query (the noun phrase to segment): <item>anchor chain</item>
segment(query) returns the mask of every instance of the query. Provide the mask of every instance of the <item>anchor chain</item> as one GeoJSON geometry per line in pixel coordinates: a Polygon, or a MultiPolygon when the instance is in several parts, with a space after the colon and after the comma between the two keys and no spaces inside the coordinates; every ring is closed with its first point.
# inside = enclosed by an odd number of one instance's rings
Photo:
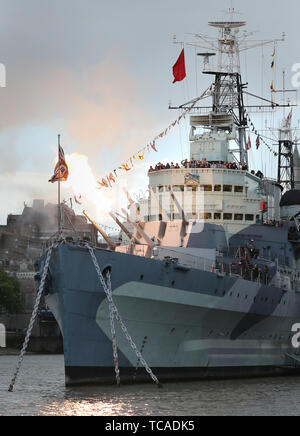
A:
{"type": "Polygon", "coordinates": [[[44,268],[35,303],[29,324],[26,334],[22,349],[20,353],[19,360],[8,390],[10,392],[12,392],[19,373],[24,356],[26,352],[32,331],[36,318],[42,294],[44,290],[45,281],[48,273],[51,255],[53,249],[56,245],[52,245],[48,250],[47,254],[44,268]]]}
{"type": "Polygon", "coordinates": [[[113,300],[112,296],[111,283],[110,278],[108,281],[108,286],[106,283],[103,275],[101,271],[93,249],[93,248],[87,245],[89,251],[97,273],[102,286],[107,297],[108,301],[111,306],[113,310],[114,315],[116,319],[119,323],[125,335],[125,336],[140,362],[143,365],[147,372],[155,383],[160,387],[160,382],[151,369],[142,355],[137,348],[124,323],[113,300]],[[110,287],[110,289],[107,288],[110,287]]]}
{"type": "MultiPolygon", "coordinates": [[[[109,302],[110,319],[111,331],[112,338],[113,354],[114,360],[115,370],[117,385],[120,386],[120,374],[118,356],[117,340],[116,335],[115,326],[114,322],[115,314],[113,305],[109,302]]],[[[107,289],[110,294],[111,299],[112,301],[112,293],[111,280],[110,273],[108,270],[106,275],[107,279],[107,289]]]]}

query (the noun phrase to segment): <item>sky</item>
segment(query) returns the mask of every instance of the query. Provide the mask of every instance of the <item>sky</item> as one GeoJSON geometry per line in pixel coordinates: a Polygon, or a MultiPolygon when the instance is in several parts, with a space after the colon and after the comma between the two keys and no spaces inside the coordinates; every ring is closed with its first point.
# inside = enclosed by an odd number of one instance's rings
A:
{"type": "MultiPolygon", "coordinates": [[[[187,80],[173,85],[172,67],[180,53],[181,45],[173,44],[173,36],[186,43],[196,41],[192,34],[203,33],[215,36],[215,30],[207,26],[208,21],[223,20],[231,4],[238,11],[237,20],[247,21],[246,30],[254,33],[248,38],[256,40],[280,39],[284,31],[287,39],[277,45],[276,56],[275,86],[282,88],[282,70],[286,70],[286,87],[292,89],[292,66],[300,62],[299,33],[300,1],[258,0],[214,0],[210,2],[202,0],[150,0],[0,0],[0,61],[6,68],[6,86],[0,89],[0,224],[5,224],[8,213],[21,213],[25,201],[29,206],[36,197],[55,202],[57,193],[56,186],[47,182],[53,173],[57,146],[57,135],[61,133],[61,142],[66,154],[78,153],[86,155],[90,166],[96,178],[101,178],[118,167],[143,147],[177,118],[178,112],[167,109],[170,100],[175,106],[198,96],[209,84],[208,79],[201,74],[202,65],[194,47],[186,45],[187,80]]],[[[189,128],[187,119],[159,143],[158,153],[150,153],[136,169],[120,177],[119,184],[128,186],[133,195],[144,195],[147,185],[147,168],[158,161],[179,161],[188,156],[189,146],[188,140],[189,128]]],[[[272,59],[273,45],[252,49],[241,57],[242,80],[249,82],[248,91],[270,98],[270,83],[273,77],[270,65],[272,59]]],[[[263,170],[268,176],[274,176],[275,165],[270,152],[262,149],[258,152],[252,150],[249,157],[251,168],[263,170]]],[[[279,119],[288,114],[280,111],[275,115],[250,116],[258,130],[276,128],[279,119]]],[[[67,185],[62,187],[63,199],[72,196],[71,188],[67,185]]],[[[293,123],[298,126],[299,110],[294,108],[293,123]]],[[[121,195],[116,189],[105,193],[106,197],[121,195]]],[[[273,132],[268,133],[272,147],[273,132]]]]}

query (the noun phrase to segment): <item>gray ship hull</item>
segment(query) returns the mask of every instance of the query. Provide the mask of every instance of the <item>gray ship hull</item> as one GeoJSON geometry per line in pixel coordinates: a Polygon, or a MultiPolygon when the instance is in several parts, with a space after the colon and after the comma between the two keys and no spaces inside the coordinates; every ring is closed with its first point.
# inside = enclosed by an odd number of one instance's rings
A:
{"type": "MultiPolygon", "coordinates": [[[[114,301],[132,338],[145,359],[161,382],[168,380],[184,380],[217,377],[242,377],[288,373],[297,371],[300,364],[291,343],[292,325],[300,321],[300,294],[225,275],[189,268],[168,262],[97,249],[95,253],[102,272],[109,267],[111,272],[113,295],[114,301]]],[[[46,301],[58,321],[63,334],[66,378],[66,385],[82,383],[115,383],[108,301],[100,283],[88,250],[71,244],[63,244],[54,250],[50,266],[50,278],[47,284],[46,301]]],[[[117,322],[116,325],[121,382],[151,381],[129,344],[117,322]]]]}

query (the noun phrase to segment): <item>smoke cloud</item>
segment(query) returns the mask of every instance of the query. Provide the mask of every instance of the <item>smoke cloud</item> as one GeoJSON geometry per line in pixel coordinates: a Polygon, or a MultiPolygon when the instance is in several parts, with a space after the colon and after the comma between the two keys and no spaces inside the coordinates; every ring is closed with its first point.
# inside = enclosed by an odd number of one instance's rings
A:
{"type": "Polygon", "coordinates": [[[11,83],[2,97],[2,103],[6,109],[0,119],[0,142],[1,152],[0,169],[5,175],[6,184],[1,183],[0,200],[7,208],[0,218],[3,222],[5,213],[15,209],[13,202],[23,205],[23,201],[29,201],[33,198],[43,198],[48,201],[55,199],[53,186],[47,182],[51,175],[57,151],[55,131],[62,134],[62,144],[66,153],[78,152],[87,155],[94,174],[99,177],[119,166],[131,155],[145,146],[154,134],[157,121],[151,112],[143,102],[138,90],[138,81],[126,67],[113,61],[116,56],[106,58],[96,65],[88,67],[80,72],[61,67],[27,76],[21,81],[16,77],[11,77],[11,83]],[[35,126],[40,130],[53,130],[53,140],[49,144],[49,137],[45,137],[45,143],[41,143],[43,136],[40,132],[37,138],[31,135],[30,142],[26,134],[26,126],[35,126]],[[12,194],[11,199],[6,199],[7,188],[12,194]],[[24,164],[29,171],[24,175],[24,164]],[[36,175],[37,170],[43,172],[36,175]],[[22,183],[23,178],[26,182],[22,183]]]}

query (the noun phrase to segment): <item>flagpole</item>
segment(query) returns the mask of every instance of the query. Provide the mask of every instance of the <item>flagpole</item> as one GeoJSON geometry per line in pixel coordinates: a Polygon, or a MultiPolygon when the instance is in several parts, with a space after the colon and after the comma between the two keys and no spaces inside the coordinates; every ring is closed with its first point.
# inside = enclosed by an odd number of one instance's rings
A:
{"type": "MultiPolygon", "coordinates": [[[[60,178],[58,181],[58,230],[59,236],[61,233],[61,208],[60,191],[60,178]]],[[[60,133],[58,136],[58,157],[59,173],[60,175],[60,155],[59,151],[60,147],[60,133]]]]}

